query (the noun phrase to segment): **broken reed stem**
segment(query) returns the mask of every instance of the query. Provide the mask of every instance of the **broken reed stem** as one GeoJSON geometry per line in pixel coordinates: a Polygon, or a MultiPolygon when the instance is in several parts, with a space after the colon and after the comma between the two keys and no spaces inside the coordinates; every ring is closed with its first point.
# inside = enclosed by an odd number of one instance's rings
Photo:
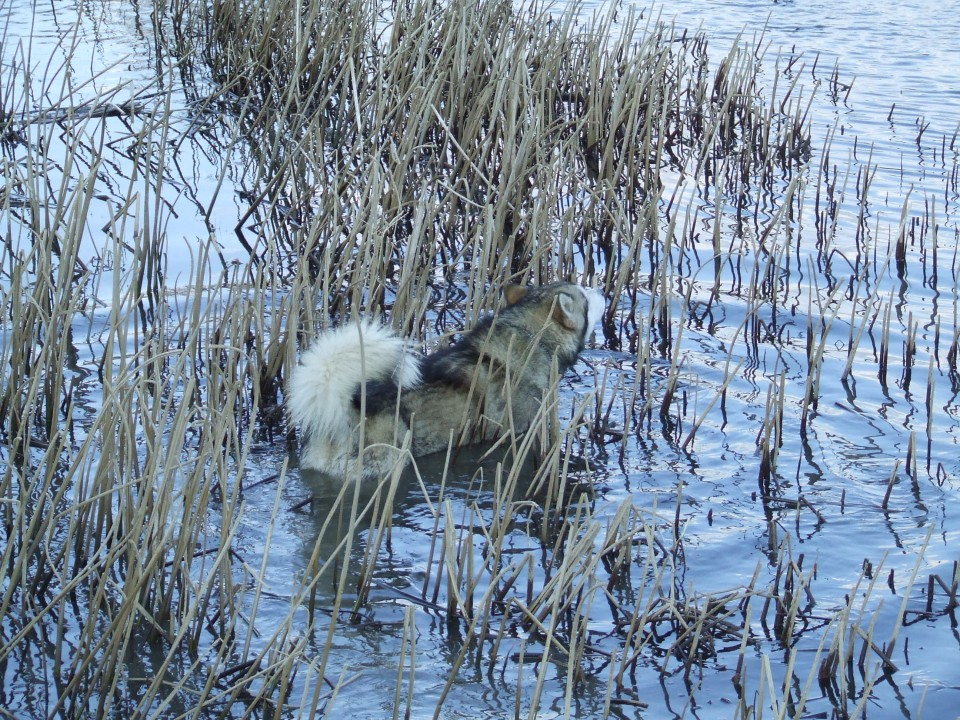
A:
{"type": "Polygon", "coordinates": [[[900,459],[896,459],[887,486],[881,506],[882,509],[887,510],[888,504],[900,465],[900,459]]]}

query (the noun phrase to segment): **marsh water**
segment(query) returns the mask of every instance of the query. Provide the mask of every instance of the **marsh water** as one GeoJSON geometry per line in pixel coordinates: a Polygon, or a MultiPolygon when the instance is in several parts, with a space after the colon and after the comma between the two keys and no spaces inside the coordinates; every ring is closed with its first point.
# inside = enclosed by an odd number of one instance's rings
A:
{"type": "MultiPolygon", "coordinates": [[[[697,604],[705,597],[739,597],[737,588],[782,586],[793,571],[804,606],[786,644],[757,604],[746,622],[748,634],[716,632],[710,650],[691,666],[670,660],[674,639],[648,644],[628,682],[636,702],[607,704],[609,654],[619,651],[614,630],[622,621],[599,592],[587,624],[586,680],[569,696],[567,667],[524,665],[525,637],[503,638],[502,659],[495,668],[464,664],[439,717],[733,717],[740,682],[769,703],[775,684],[795,685],[797,694],[824,658],[818,652],[839,626],[852,644],[863,642],[836,618],[845,605],[871,633],[876,650],[868,649],[844,670],[848,701],[813,681],[804,717],[840,717],[838,707],[856,708],[863,718],[960,718],[960,633],[956,623],[957,562],[960,560],[960,378],[949,349],[957,347],[960,128],[960,3],[676,2],[634,8],[652,21],[675,22],[679,34],[703,31],[715,64],[737,43],[753,43],[765,93],[793,82],[809,98],[812,145],[803,183],[809,195],[771,307],[758,308],[738,291],[743,278],[734,263],[723,267],[720,298],[696,291],[683,317],[675,407],[614,443],[584,443],[582,465],[571,474],[586,489],[576,501],[611,519],[626,501],[682,538],[682,555],[674,554],[669,596],[697,604]],[[823,354],[812,420],[804,415],[812,344],[823,354]],[[763,482],[765,432],[778,439],[774,471],[763,482]],[[530,692],[518,692],[544,673],[538,708],[530,692]],[[856,258],[873,257],[872,272],[861,273],[856,258]],[[907,230],[901,263],[895,246],[907,230]]],[[[223,140],[231,131],[233,105],[202,102],[156,37],[169,31],[150,2],[2,0],[4,73],[17,64],[30,68],[36,95],[52,104],[68,92],[92,105],[136,103],[148,117],[161,104],[171,121],[152,130],[127,114],[103,117],[107,154],[100,162],[80,258],[107,269],[91,293],[103,293],[102,304],[74,323],[78,380],[73,417],[80,428],[101,411],[96,379],[110,288],[109,247],[102,228],[119,227],[136,166],[132,144],[155,143],[165,147],[161,196],[142,200],[156,203],[166,237],[163,274],[168,292],[194,282],[196,247],[213,237],[224,268],[249,257],[246,170],[254,155],[223,140]]],[[[443,465],[419,467],[422,481],[405,476],[395,494],[390,542],[382,548],[362,622],[341,623],[327,677],[347,678],[326,707],[326,717],[392,717],[397,691],[398,657],[410,643],[404,630],[411,622],[416,634],[416,695],[402,697],[412,717],[433,717],[460,647],[458,633],[420,594],[435,554],[436,515],[432,504],[442,495],[460,529],[496,515],[495,492],[477,482],[478,457],[463,457],[444,478],[443,465]]],[[[268,433],[252,433],[234,550],[247,566],[264,568],[255,636],[266,638],[291,612],[291,579],[304,576],[336,486],[297,468],[286,443],[268,433]]],[[[561,382],[562,407],[599,392],[611,439],[630,421],[626,400],[638,383],[637,348],[615,347],[598,330],[580,364],[561,382]]],[[[688,231],[709,236],[718,228],[722,247],[756,244],[776,213],[761,198],[745,222],[738,208],[676,178],[681,212],[699,213],[688,231]]],[[[5,657],[0,699],[10,717],[46,717],[52,659],[40,647],[5,657]]],[[[538,558],[546,552],[535,540],[545,519],[534,511],[517,519],[510,552],[538,558]]],[[[130,655],[129,677],[149,677],[164,656],[162,647],[130,655]]],[[[671,377],[671,357],[652,359],[652,383],[671,377]]],[[[18,188],[5,187],[5,213],[17,206],[18,188]]],[[[324,634],[302,640],[319,653],[324,634]]],[[[585,19],[601,6],[577,6],[585,19]]],[[[64,146],[83,139],[51,135],[64,146]]],[[[176,661],[187,675],[194,658],[176,661]]],[[[486,478],[496,475],[496,463],[486,465],[486,478]]]]}

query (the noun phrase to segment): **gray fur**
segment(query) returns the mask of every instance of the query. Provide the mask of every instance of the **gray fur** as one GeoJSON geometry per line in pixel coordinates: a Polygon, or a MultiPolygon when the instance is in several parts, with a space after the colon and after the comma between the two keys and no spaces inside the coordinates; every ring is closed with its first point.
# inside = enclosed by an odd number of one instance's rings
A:
{"type": "MultiPolygon", "coordinates": [[[[341,400],[333,406],[315,399],[334,395],[345,386],[332,362],[343,363],[345,330],[335,330],[337,360],[326,364],[326,347],[334,344],[321,335],[293,375],[290,387],[291,417],[307,429],[300,465],[338,476],[351,474],[360,444],[361,408],[365,414],[362,476],[379,477],[406,462],[406,455],[397,449],[409,430],[411,434],[410,452],[414,457],[446,450],[452,437],[454,446],[495,439],[508,432],[526,431],[537,413],[555,372],[561,374],[574,365],[588,334],[604,309],[599,291],[587,291],[572,283],[561,282],[534,288],[507,287],[505,294],[508,304],[494,316],[483,319],[457,343],[425,357],[412,356],[397,339],[366,330],[363,352],[374,372],[364,374],[362,381],[344,380],[354,388],[349,404],[341,400]],[[403,365],[407,379],[398,382],[398,374],[384,368],[403,365]]],[[[360,345],[352,375],[359,363],[360,345]]]]}

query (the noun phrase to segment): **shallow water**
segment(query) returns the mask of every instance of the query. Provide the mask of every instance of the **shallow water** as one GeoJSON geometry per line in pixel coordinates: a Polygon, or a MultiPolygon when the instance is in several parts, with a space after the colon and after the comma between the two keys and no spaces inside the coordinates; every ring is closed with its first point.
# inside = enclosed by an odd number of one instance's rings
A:
{"type": "MultiPolygon", "coordinates": [[[[632,454],[637,471],[625,473],[631,488],[657,493],[686,480],[687,579],[702,591],[747,580],[756,562],[787,534],[793,537],[793,551],[817,566],[817,605],[840,604],[866,561],[884,561],[883,576],[892,570],[896,581],[886,593],[881,617],[891,617],[907,592],[915,611],[923,596],[901,584],[909,575],[916,553],[931,532],[920,578],[931,572],[951,574],[958,558],[957,493],[960,489],[960,465],[957,461],[957,388],[935,359],[932,430],[923,429],[925,379],[906,388],[901,367],[890,375],[899,378],[885,386],[877,381],[875,345],[859,355],[849,380],[841,382],[850,317],[841,317],[832,329],[824,362],[819,409],[806,440],[801,439],[796,417],[785,419],[779,468],[790,497],[801,495],[821,510],[823,522],[802,510],[777,513],[769,524],[749,495],[756,490],[755,434],[768,381],[783,371],[789,408],[798,408],[803,397],[805,303],[796,303],[783,320],[782,344],[762,345],[755,355],[733,352],[734,361],[744,360],[744,372],[728,399],[728,424],[696,437],[694,458],[671,458],[654,447],[654,468],[640,447],[632,454]],[[912,432],[916,433],[922,470],[916,482],[899,476],[891,491],[888,513],[880,510],[895,460],[905,461],[912,432]]],[[[946,253],[955,252],[958,222],[957,133],[960,122],[960,92],[956,80],[960,59],[953,41],[960,29],[960,5],[918,2],[877,6],[843,2],[699,2],[695,0],[643,10],[686,28],[700,28],[721,47],[761,32],[769,47],[766,68],[773,57],[792,58],[805,86],[818,88],[812,108],[814,146],[831,136],[831,161],[855,174],[870,163],[876,166],[868,214],[881,249],[909,194],[909,215],[922,215],[925,202],[933,206],[946,253]]],[[[866,713],[875,717],[956,717],[960,642],[955,623],[914,618],[898,644],[900,671],[876,688],[877,698],[866,713]]],[[[901,287],[892,290],[900,317],[913,312],[924,345],[921,377],[925,378],[937,328],[956,328],[957,277],[933,289],[919,281],[930,276],[913,265],[901,287]]],[[[706,385],[699,403],[710,397],[731,330],[742,319],[731,297],[716,327],[687,335],[691,393],[706,385]]],[[[850,190],[841,205],[836,247],[850,258],[859,201],[850,190]]],[[[726,711],[716,706],[697,710],[697,716],[724,717],[726,711]]]]}
{"type": "MultiPolygon", "coordinates": [[[[782,551],[810,573],[812,605],[797,633],[799,685],[804,683],[829,619],[853,591],[867,562],[878,587],[864,599],[866,617],[876,617],[876,642],[886,644],[901,606],[908,612],[892,655],[899,671],[877,679],[867,717],[941,718],[958,716],[960,637],[938,589],[930,618],[923,615],[927,577],[935,573],[949,583],[960,555],[958,387],[935,337],[951,338],[957,326],[958,288],[953,271],[958,227],[957,146],[960,7],[956,2],[869,7],[840,3],[684,2],[643,11],[707,33],[716,59],[746,27],[751,35],[766,23],[765,79],[773,83],[777,52],[817,97],[812,106],[814,147],[831,146],[831,163],[851,178],[839,199],[833,275],[839,288],[848,281],[859,215],[866,208],[869,235],[883,257],[910,195],[909,218],[935,217],[940,239],[939,262],[917,249],[904,273],[878,273],[874,286],[858,292],[892,304],[891,362],[886,385],[877,380],[877,350],[865,336],[846,381],[847,344],[864,317],[848,297],[826,335],[818,408],[804,438],[801,434],[808,326],[830,313],[811,312],[808,261],[816,263],[817,250],[798,247],[778,317],[766,317],[758,342],[745,342],[736,329],[754,313],[729,285],[718,302],[687,323],[683,334],[681,384],[668,421],[650,420],[624,442],[587,450],[591,468],[575,474],[595,487],[585,501],[597,517],[611,517],[625,501],[682,529],[684,551],[671,592],[691,598],[774,581],[782,551]],[[763,431],[767,394],[783,382],[785,402],[773,500],[760,498],[758,436],[763,431]],[[911,314],[918,331],[912,380],[908,383],[901,351],[911,314]],[[877,167],[867,203],[857,197],[854,179],[868,161],[877,167]],[[727,364],[740,367],[721,405],[705,413],[723,383],[727,364]],[[916,477],[905,472],[912,437],[915,444],[916,477]],[[688,446],[681,443],[702,413],[707,417],[688,446]],[[926,397],[929,368],[934,377],[932,401],[926,397]],[[887,509],[880,508],[894,473],[887,509]],[[926,282],[936,266],[940,283],[926,282]]],[[[158,88],[172,87],[172,134],[148,156],[162,167],[167,286],[186,284],[197,239],[216,236],[225,266],[246,253],[233,230],[243,211],[239,175],[224,168],[248,160],[242,149],[222,153],[223,132],[210,117],[209,132],[195,132],[206,117],[153,46],[151,8],[143,5],[3,2],[5,69],[18,55],[12,40],[32,38],[29,63],[52,99],[60,92],[55,69],[69,56],[75,72],[94,78],[78,95],[121,103],[142,91],[147,107],[159,102],[158,88]]],[[[339,625],[337,666],[326,674],[360,674],[337,695],[330,717],[379,718],[392,709],[404,616],[413,607],[417,633],[417,688],[412,717],[431,717],[461,642],[442,617],[406,600],[397,590],[418,594],[427,574],[439,470],[423,465],[424,488],[406,476],[398,490],[390,546],[382,549],[366,622],[339,625]]],[[[256,618],[263,638],[290,612],[291,580],[305,573],[332,489],[294,468],[275,481],[249,489],[235,552],[255,567],[268,544],[265,596],[256,618]],[[313,511],[287,511],[313,494],[317,496],[313,511]]],[[[633,691],[650,708],[641,717],[732,717],[738,638],[730,635],[691,678],[676,661],[661,675],[658,662],[641,660],[633,691]]],[[[513,713],[518,685],[527,687],[540,668],[504,662],[502,669],[464,668],[444,708],[443,717],[501,717],[513,713]]],[[[604,381],[611,422],[621,428],[629,421],[622,402],[636,382],[636,356],[602,347],[597,338],[561,389],[568,405],[604,381]]],[[[135,134],[152,132],[141,114],[132,126],[119,117],[103,121],[115,154],[103,160],[88,224],[97,229],[120,216],[116,202],[131,181],[144,182],[128,150],[135,134]]],[[[5,700],[15,715],[42,715],[42,661],[35,668],[4,667],[5,700]]],[[[488,490],[474,487],[475,462],[468,461],[444,489],[454,518],[493,517],[488,490]]],[[[761,654],[768,654],[779,684],[789,655],[762,622],[754,599],[751,646],[755,663],[744,670],[749,692],[759,692],[761,654]]],[[[602,715],[608,673],[599,652],[584,661],[593,673],[572,703],[578,718],[602,715]]],[[[247,462],[247,484],[278,474],[286,458],[285,445],[259,440],[247,462]]],[[[561,662],[548,669],[541,717],[563,716],[566,667],[561,662]]],[[[512,551],[540,555],[538,517],[521,518],[510,536],[512,551]]],[[[598,592],[588,630],[599,650],[612,651],[611,616],[598,592]]],[[[854,694],[876,671],[876,656],[869,656],[866,671],[850,669],[854,694]]],[[[78,358],[78,374],[96,363],[99,348],[93,340],[78,358]]],[[[100,410],[95,385],[88,382],[82,413],[91,417],[100,410]]],[[[94,338],[107,308],[100,309],[74,335],[94,338]]],[[[825,696],[808,703],[808,712],[829,714],[834,706],[825,696]]],[[[654,361],[654,388],[666,381],[669,360],[654,361]]],[[[508,638],[500,656],[523,652],[523,638],[508,638]]],[[[130,664],[134,676],[160,660],[146,656],[130,664]]],[[[712,201],[691,190],[690,199],[712,214],[712,201]]],[[[86,257],[105,253],[93,231],[86,257]]],[[[326,637],[319,631],[306,644],[318,653],[326,637]]],[[[488,484],[496,473],[495,464],[485,469],[488,484]]],[[[720,218],[733,237],[733,220],[720,218]]],[[[632,718],[630,706],[613,711],[632,718]]]]}

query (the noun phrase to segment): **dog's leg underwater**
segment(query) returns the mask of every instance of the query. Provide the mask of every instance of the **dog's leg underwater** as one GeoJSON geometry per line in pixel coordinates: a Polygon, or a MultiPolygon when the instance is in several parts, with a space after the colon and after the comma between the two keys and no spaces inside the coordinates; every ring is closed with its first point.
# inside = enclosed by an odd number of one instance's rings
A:
{"type": "MultiPolygon", "coordinates": [[[[287,409],[291,421],[300,425],[303,435],[300,466],[344,478],[351,473],[359,451],[360,398],[365,388],[371,397],[367,410],[364,445],[392,442],[397,434],[390,405],[381,414],[389,417],[380,418],[369,410],[378,403],[385,404],[382,395],[390,395],[394,401],[399,390],[413,387],[420,383],[420,359],[401,338],[394,335],[388,328],[373,322],[351,324],[324,331],[303,355],[300,363],[293,371],[288,386],[287,409]]],[[[396,453],[365,453],[363,476],[375,476],[396,462],[396,453]]]]}

